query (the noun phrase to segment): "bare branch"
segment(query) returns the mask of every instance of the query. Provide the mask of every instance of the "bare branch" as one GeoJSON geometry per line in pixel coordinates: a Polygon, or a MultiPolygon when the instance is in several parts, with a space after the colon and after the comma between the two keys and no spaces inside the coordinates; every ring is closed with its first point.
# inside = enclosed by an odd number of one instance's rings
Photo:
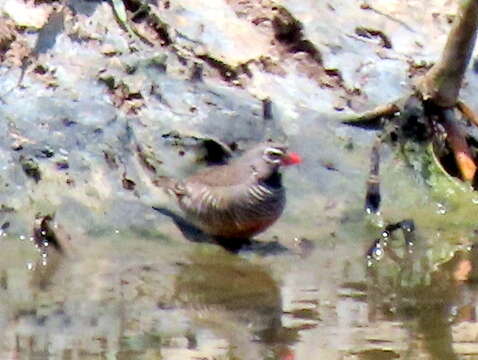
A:
{"type": "Polygon", "coordinates": [[[369,111],[363,113],[357,116],[354,116],[348,119],[343,121],[344,124],[352,125],[360,127],[379,127],[379,123],[381,118],[391,116],[397,112],[400,111],[400,107],[395,103],[389,103],[391,104],[381,105],[369,111]]]}
{"type": "Polygon", "coordinates": [[[424,100],[430,100],[437,105],[443,107],[451,107],[456,105],[457,100],[465,71],[471,57],[475,42],[478,25],[478,0],[461,0],[458,12],[449,35],[441,58],[427,73],[418,84],[418,88],[422,95],[424,100]]]}

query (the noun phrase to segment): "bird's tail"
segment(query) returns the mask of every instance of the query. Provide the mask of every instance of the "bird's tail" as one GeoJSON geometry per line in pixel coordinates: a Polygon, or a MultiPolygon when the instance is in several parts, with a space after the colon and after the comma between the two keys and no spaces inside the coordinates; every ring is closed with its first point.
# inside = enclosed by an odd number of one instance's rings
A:
{"type": "Polygon", "coordinates": [[[170,210],[166,208],[153,206],[152,208],[156,211],[170,218],[176,225],[184,236],[189,240],[195,242],[210,242],[211,240],[209,236],[201,230],[181,216],[170,210]]]}

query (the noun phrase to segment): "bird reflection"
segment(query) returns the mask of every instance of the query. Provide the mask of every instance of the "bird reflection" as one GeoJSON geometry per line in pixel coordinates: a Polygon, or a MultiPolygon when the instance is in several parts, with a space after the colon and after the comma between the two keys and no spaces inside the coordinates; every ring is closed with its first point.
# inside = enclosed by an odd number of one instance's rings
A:
{"type": "Polygon", "coordinates": [[[192,323],[193,332],[199,332],[203,329],[207,329],[213,332],[217,337],[226,341],[233,358],[248,359],[267,359],[271,352],[279,359],[293,359],[292,352],[289,346],[297,340],[297,330],[284,328],[281,321],[282,311],[282,302],[280,289],[277,283],[263,266],[257,265],[217,248],[213,255],[198,251],[191,256],[188,263],[182,265],[176,280],[175,291],[175,299],[189,312],[192,323]]]}

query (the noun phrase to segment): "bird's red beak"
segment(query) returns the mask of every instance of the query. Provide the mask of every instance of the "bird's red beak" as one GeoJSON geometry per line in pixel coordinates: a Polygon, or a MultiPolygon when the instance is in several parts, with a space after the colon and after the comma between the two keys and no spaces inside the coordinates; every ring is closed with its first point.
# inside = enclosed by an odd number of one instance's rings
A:
{"type": "Polygon", "coordinates": [[[302,162],[302,159],[300,155],[294,152],[288,152],[282,159],[282,165],[284,165],[286,166],[298,164],[302,162]]]}

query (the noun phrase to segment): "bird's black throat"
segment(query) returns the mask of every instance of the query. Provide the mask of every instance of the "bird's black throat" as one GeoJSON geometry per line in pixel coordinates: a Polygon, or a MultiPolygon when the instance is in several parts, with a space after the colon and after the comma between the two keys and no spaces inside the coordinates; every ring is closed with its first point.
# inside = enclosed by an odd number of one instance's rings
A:
{"type": "Polygon", "coordinates": [[[276,170],[272,172],[270,176],[262,180],[261,183],[265,185],[270,188],[277,189],[281,188],[282,186],[282,177],[281,173],[277,170],[276,170]]]}

